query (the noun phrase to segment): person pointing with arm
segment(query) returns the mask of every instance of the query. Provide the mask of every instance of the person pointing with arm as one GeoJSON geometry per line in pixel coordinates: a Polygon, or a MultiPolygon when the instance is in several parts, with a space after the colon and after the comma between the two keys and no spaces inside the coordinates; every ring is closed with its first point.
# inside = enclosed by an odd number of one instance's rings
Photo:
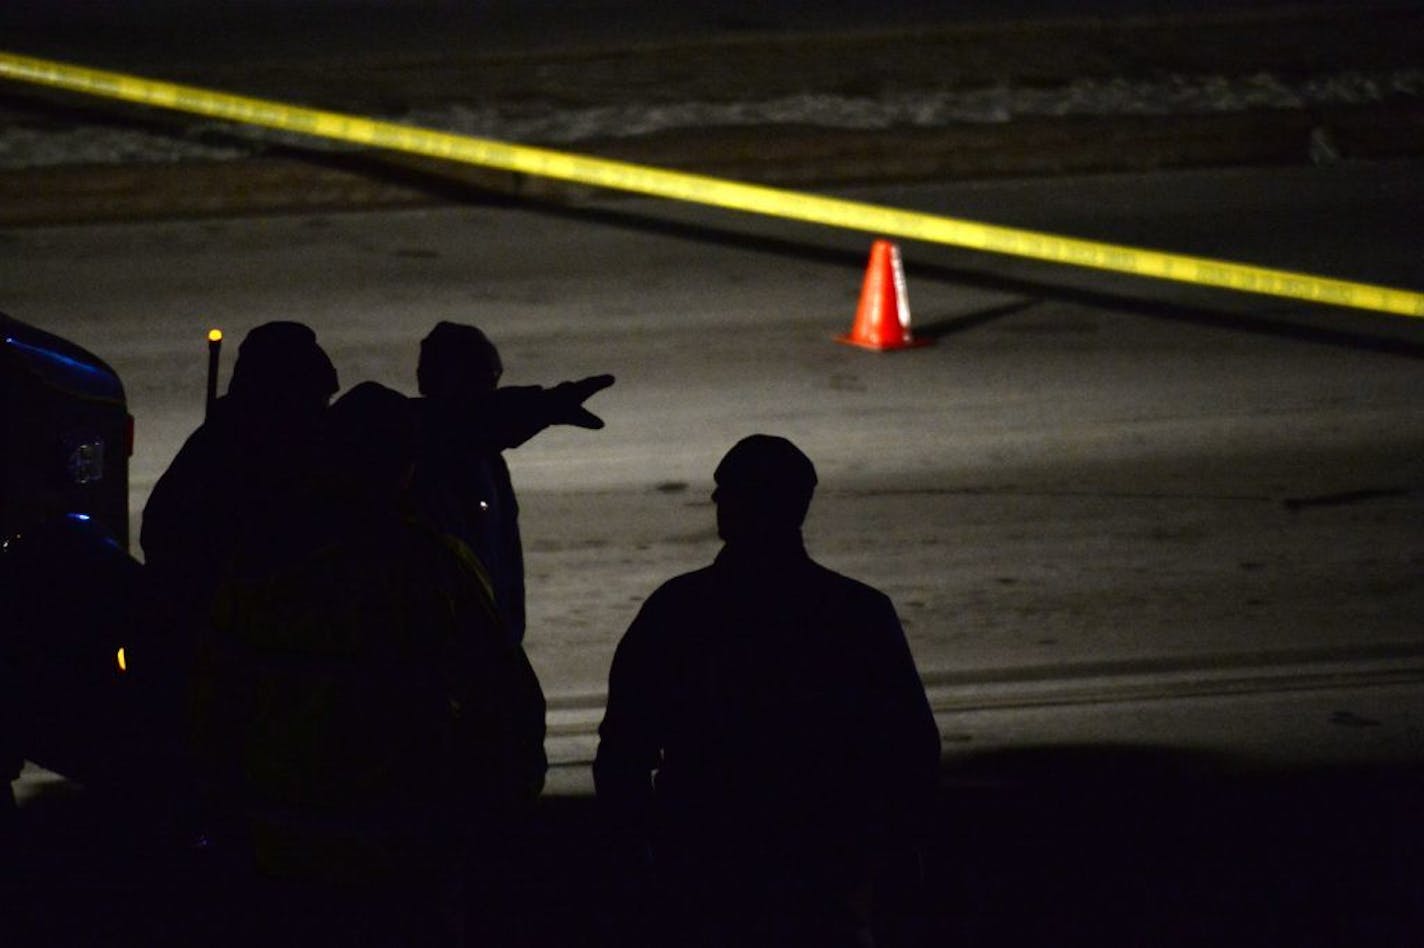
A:
{"type": "Polygon", "coordinates": [[[489,574],[504,627],[515,642],[522,642],[526,627],[524,572],[517,499],[503,451],[517,447],[553,425],[566,425],[595,430],[604,427],[603,420],[584,407],[584,402],[616,381],[612,375],[597,375],[552,386],[499,386],[504,366],[498,350],[482,330],[472,325],[442,321],[422,340],[417,373],[420,402],[421,441],[412,493],[418,511],[440,530],[462,541],[479,557],[489,574]]]}

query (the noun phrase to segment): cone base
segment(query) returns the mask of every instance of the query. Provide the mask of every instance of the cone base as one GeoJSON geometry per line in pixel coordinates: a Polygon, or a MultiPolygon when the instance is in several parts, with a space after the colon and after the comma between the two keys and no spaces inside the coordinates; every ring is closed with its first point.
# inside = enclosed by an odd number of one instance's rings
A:
{"type": "Polygon", "coordinates": [[[859,339],[847,334],[833,336],[834,341],[864,349],[880,352],[927,346],[932,344],[933,340],[923,338],[893,343],[877,343],[859,339]]]}

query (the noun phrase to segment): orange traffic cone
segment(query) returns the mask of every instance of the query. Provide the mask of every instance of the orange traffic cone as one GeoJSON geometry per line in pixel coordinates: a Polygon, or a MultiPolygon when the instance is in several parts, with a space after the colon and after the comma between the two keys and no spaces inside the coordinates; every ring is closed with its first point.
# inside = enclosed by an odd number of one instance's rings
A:
{"type": "Polygon", "coordinates": [[[912,337],[905,279],[898,246],[887,240],[876,240],[873,244],[854,323],[850,333],[835,337],[836,341],[878,351],[884,351],[927,345],[931,340],[917,340],[912,337]]]}

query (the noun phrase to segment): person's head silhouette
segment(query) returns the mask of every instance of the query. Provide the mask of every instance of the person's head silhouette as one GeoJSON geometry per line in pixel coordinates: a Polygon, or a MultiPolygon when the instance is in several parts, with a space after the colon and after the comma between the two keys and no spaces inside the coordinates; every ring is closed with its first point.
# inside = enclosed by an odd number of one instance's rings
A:
{"type": "Polygon", "coordinates": [[[486,394],[495,388],[502,374],[503,366],[497,349],[481,330],[471,325],[440,321],[422,341],[417,371],[418,389],[423,396],[439,400],[461,400],[486,394]]]}
{"type": "Polygon", "coordinates": [[[413,406],[407,396],[369,380],[356,386],[336,400],[327,414],[323,444],[328,473],[349,489],[383,501],[399,495],[409,480],[416,455],[416,420],[413,406]]]}
{"type": "Polygon", "coordinates": [[[724,542],[732,543],[797,535],[807,513],[817,482],[816,470],[810,459],[786,438],[757,433],[742,439],[726,454],[714,472],[715,489],[712,497],[716,504],[719,533],[724,542]]]}
{"type": "Polygon", "coordinates": [[[245,404],[277,407],[287,411],[324,408],[339,386],[336,370],[326,354],[317,343],[315,332],[305,324],[291,321],[273,321],[258,326],[248,332],[239,347],[238,356],[228,388],[228,395],[235,401],[245,404]]]}

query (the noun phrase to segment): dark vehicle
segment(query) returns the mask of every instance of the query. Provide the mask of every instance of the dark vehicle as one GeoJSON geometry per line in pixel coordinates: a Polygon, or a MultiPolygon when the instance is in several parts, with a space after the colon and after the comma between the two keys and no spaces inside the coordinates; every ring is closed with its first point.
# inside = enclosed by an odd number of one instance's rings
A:
{"type": "Polygon", "coordinates": [[[135,678],[128,670],[136,639],[145,628],[142,566],[128,554],[128,466],[134,427],[118,375],[100,359],[71,343],[0,313],[0,544],[0,774],[14,780],[24,759],[89,784],[115,783],[136,772],[134,750],[143,730],[135,678]]]}
{"type": "Polygon", "coordinates": [[[120,379],[107,364],[78,346],[0,313],[0,404],[3,429],[3,479],[0,483],[0,535],[7,539],[45,522],[76,514],[98,523],[123,549],[127,547],[128,519],[128,458],[132,451],[133,425],[120,379]]]}

